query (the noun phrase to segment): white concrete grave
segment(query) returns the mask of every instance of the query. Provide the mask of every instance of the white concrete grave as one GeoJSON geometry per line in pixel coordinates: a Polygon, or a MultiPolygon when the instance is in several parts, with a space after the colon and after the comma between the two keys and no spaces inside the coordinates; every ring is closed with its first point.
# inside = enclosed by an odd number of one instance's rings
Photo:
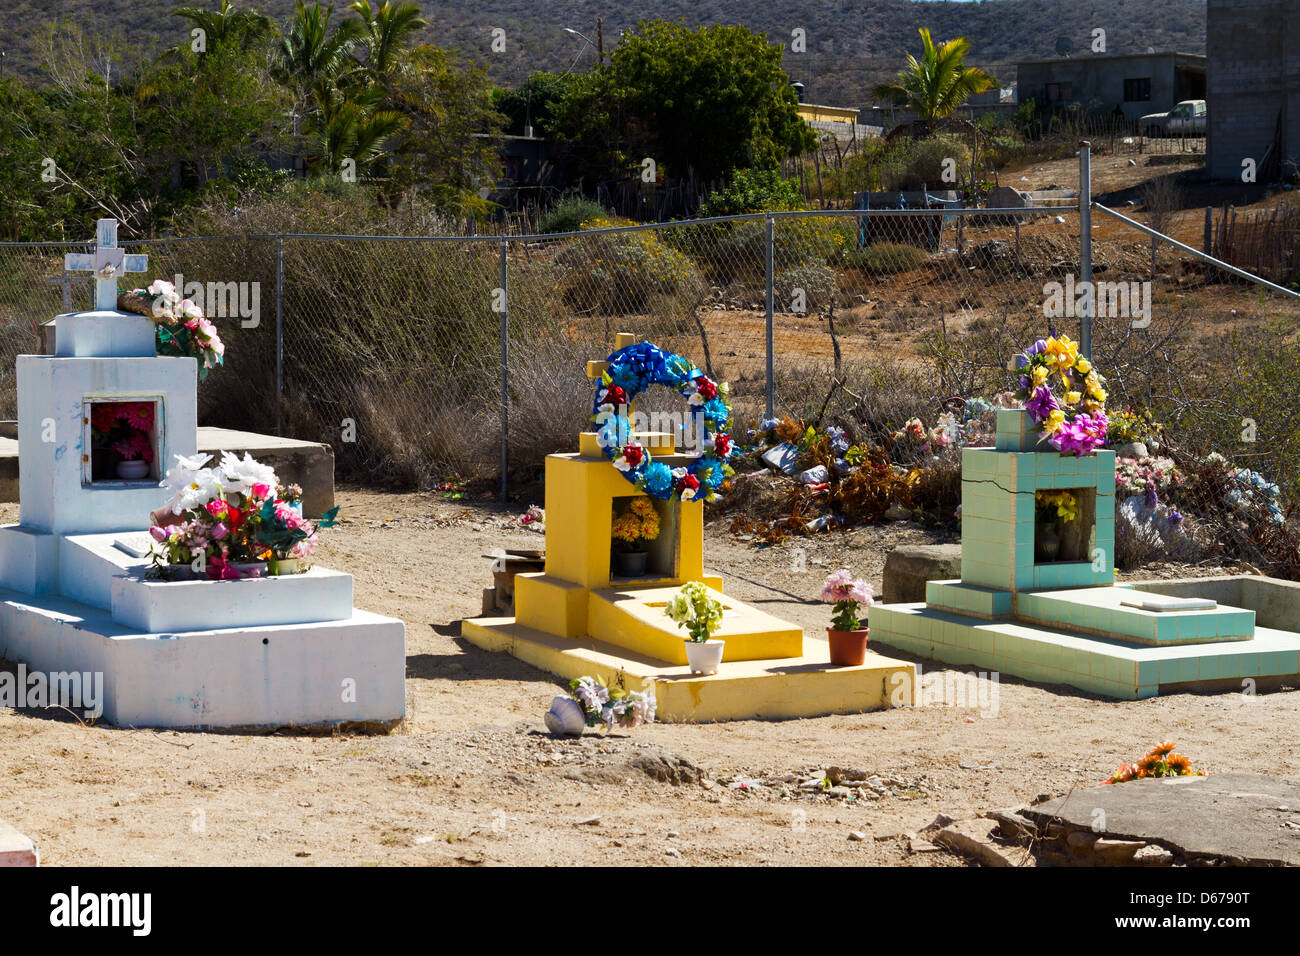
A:
{"type": "Polygon", "coordinates": [[[20,524],[0,526],[0,655],[46,671],[103,671],[105,718],[114,724],[178,727],[304,726],[358,722],[392,723],[405,716],[405,636],[403,622],[352,608],[352,575],[317,567],[301,575],[229,581],[163,581],[146,578],[149,514],[167,499],[158,479],[176,455],[195,455],[197,363],[192,358],[156,356],[153,322],[115,309],[118,276],[147,269],[146,256],[126,256],[116,244],[116,222],[99,220],[95,254],[68,255],[66,267],[95,271],[96,310],[57,316],[55,355],[17,357],[20,524]],[[95,406],[106,401],[152,404],[151,458],[145,476],[122,478],[92,450],[90,425],[95,406]]]}

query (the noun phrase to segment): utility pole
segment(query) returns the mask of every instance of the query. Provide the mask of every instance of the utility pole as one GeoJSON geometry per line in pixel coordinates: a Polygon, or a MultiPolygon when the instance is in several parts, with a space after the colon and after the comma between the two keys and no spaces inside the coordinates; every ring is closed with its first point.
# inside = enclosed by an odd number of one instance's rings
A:
{"type": "Polygon", "coordinates": [[[598,61],[599,66],[603,67],[604,56],[603,47],[603,19],[599,17],[597,21],[598,61]]]}

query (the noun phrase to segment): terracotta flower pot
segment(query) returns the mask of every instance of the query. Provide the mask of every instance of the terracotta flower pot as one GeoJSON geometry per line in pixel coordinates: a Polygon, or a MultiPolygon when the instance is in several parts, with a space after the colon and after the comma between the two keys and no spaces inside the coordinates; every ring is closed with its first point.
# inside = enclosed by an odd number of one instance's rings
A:
{"type": "Polygon", "coordinates": [[[864,664],[869,632],[869,627],[851,631],[842,631],[828,626],[827,630],[830,652],[830,663],[834,666],[858,666],[864,664]]]}

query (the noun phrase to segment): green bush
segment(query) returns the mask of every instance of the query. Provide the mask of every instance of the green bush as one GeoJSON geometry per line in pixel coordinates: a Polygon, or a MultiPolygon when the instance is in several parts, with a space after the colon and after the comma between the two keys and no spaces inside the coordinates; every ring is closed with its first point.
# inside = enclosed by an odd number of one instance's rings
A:
{"type": "Polygon", "coordinates": [[[822,262],[809,262],[792,267],[774,276],[774,294],[779,305],[777,311],[793,310],[797,290],[802,290],[806,311],[812,312],[825,308],[838,289],[836,273],[822,262]]]}
{"type": "Polygon", "coordinates": [[[859,269],[872,275],[890,275],[908,271],[917,268],[928,259],[926,251],[913,245],[894,243],[878,243],[852,250],[845,254],[843,264],[846,268],[859,269]]]}
{"type": "Polygon", "coordinates": [[[729,185],[710,194],[701,205],[699,212],[701,218],[736,215],[772,211],[793,210],[801,208],[802,202],[797,186],[793,182],[782,179],[776,170],[743,169],[734,171],[729,185]]]}
{"type": "Polygon", "coordinates": [[[598,231],[635,224],[627,220],[601,216],[581,223],[582,231],[594,233],[570,242],[556,259],[563,276],[561,287],[564,300],[573,309],[610,315],[644,312],[653,303],[663,309],[665,299],[674,300],[684,308],[693,304],[702,287],[699,269],[691,258],[669,244],[654,230],[649,229],[612,233],[598,231]]]}
{"type": "Polygon", "coordinates": [[[575,195],[561,198],[539,220],[538,229],[540,233],[559,233],[578,232],[584,221],[596,219],[608,215],[607,211],[596,201],[575,195]]]}

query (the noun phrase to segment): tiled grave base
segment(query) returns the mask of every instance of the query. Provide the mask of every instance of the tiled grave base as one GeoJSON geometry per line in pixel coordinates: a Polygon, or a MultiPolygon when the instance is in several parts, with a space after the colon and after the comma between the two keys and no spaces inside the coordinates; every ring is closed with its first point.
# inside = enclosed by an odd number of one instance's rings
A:
{"type": "MultiPolygon", "coordinates": [[[[327,726],[356,723],[391,725],[405,716],[405,643],[403,622],[357,609],[340,621],[148,634],[114,621],[107,611],[64,597],[28,595],[0,588],[0,656],[25,662],[29,670],[48,672],[85,671],[103,673],[103,719],[118,726],[203,727],[327,726]]],[[[240,582],[211,582],[213,588],[240,582]]]]}
{"type": "Polygon", "coordinates": [[[1300,633],[1256,626],[1254,639],[1171,646],[1137,646],[1113,640],[1007,620],[993,621],[914,604],[874,605],[870,610],[871,641],[951,664],[973,666],[1039,682],[1064,684],[1097,694],[1122,699],[1138,699],[1205,682],[1300,675],[1300,633]]]}
{"type": "Polygon", "coordinates": [[[911,704],[916,666],[869,651],[863,665],[856,667],[831,667],[825,641],[809,640],[803,656],[784,659],[724,662],[715,676],[695,676],[684,666],[674,666],[621,647],[588,638],[563,638],[517,624],[514,618],[481,618],[462,622],[462,636],[484,650],[507,653],[567,680],[587,675],[622,681],[629,690],[654,689],[657,702],[657,719],[666,722],[702,722],[750,719],[777,719],[860,712],[911,704]]]}

